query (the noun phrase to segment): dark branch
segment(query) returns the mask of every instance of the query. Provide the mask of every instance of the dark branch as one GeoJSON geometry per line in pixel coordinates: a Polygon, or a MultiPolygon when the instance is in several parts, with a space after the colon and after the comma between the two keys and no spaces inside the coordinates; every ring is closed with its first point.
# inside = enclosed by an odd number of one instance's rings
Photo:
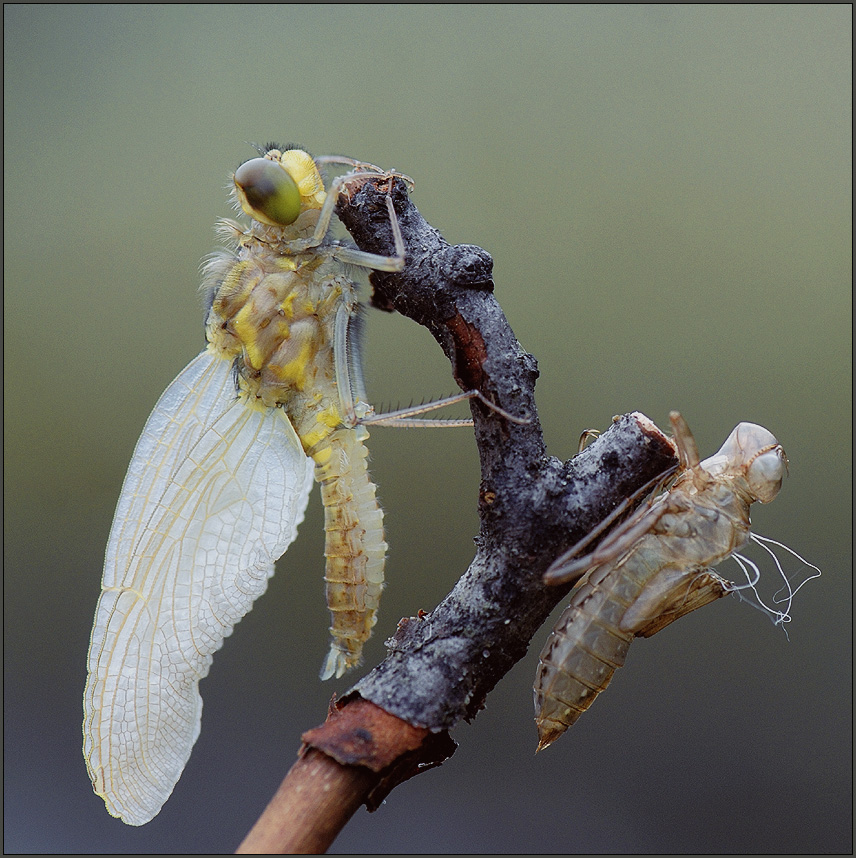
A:
{"type": "MultiPolygon", "coordinates": [[[[391,192],[407,250],[405,271],[398,273],[372,272],[373,304],[397,311],[428,328],[449,358],[461,389],[476,388],[505,411],[531,421],[525,425],[514,425],[474,400],[471,405],[481,464],[479,548],[471,566],[440,605],[422,618],[402,620],[385,661],[354,687],[356,693],[409,722],[436,731],[474,717],[497,682],[526,653],[530,640],[571,585],[545,588],[540,576],[560,553],[580,539],[634,491],[675,463],[673,446],[655,426],[640,415],[624,416],[581,454],[565,464],[546,454],[534,397],[536,360],[521,349],[493,293],[492,260],[482,248],[450,245],[422,217],[398,181],[391,192]]],[[[388,255],[393,244],[384,191],[366,181],[359,190],[341,198],[338,214],[362,250],[388,255]]]]}
{"type": "MultiPolygon", "coordinates": [[[[401,181],[364,180],[352,182],[340,197],[337,213],[362,250],[389,256],[394,245],[385,199],[391,192],[406,248],[406,267],[401,273],[371,273],[374,307],[397,311],[429,329],[451,362],[455,379],[464,391],[475,388],[506,412],[529,420],[525,425],[514,424],[476,400],[470,400],[481,467],[479,502],[480,525],[475,559],[448,596],[430,614],[401,619],[385,660],[354,686],[325,724],[304,735],[305,746],[323,752],[342,766],[342,800],[354,807],[353,778],[346,775],[354,766],[375,775],[361,782],[360,797],[372,810],[396,784],[449,755],[455,746],[445,733],[462,719],[473,719],[496,684],[526,652],[531,639],[574,582],[547,588],[541,577],[553,560],[583,537],[636,490],[677,463],[673,446],[658,428],[641,414],[624,415],[583,452],[565,464],[546,453],[533,395],[538,363],[519,345],[493,293],[492,258],[483,249],[468,245],[450,246],[413,206],[401,181]],[[351,708],[345,723],[338,719],[351,708]]],[[[309,790],[299,762],[283,783],[279,812],[287,817],[290,799],[309,790]]],[[[294,823],[311,829],[314,821],[303,818],[294,823]]],[[[275,852],[276,840],[257,844],[275,852]]],[[[319,816],[314,824],[329,827],[329,821],[319,816]]]]}

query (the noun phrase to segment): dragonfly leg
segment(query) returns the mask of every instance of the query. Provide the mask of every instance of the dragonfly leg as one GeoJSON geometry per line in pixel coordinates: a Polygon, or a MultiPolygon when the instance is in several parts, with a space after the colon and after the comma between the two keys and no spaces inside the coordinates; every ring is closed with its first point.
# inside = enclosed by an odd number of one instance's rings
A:
{"type": "Polygon", "coordinates": [[[414,180],[409,176],[394,170],[386,171],[375,165],[349,158],[345,156],[329,155],[331,156],[320,156],[315,158],[316,164],[335,164],[351,167],[351,173],[374,173],[377,177],[386,178],[399,178],[407,184],[408,189],[412,191],[415,186],[414,180]]]}
{"type": "Polygon", "coordinates": [[[386,196],[386,204],[394,239],[396,256],[384,256],[363,251],[353,247],[345,246],[336,246],[331,249],[332,256],[343,262],[374,270],[395,272],[403,270],[405,259],[405,251],[403,239],[397,217],[390,196],[386,196]]]}
{"type": "MultiPolygon", "coordinates": [[[[342,176],[336,177],[331,183],[321,209],[313,235],[308,238],[294,240],[284,244],[289,253],[298,253],[319,246],[328,232],[341,189],[356,178],[401,179],[412,184],[412,179],[397,173],[389,173],[373,168],[369,170],[357,169],[342,176]]],[[[348,246],[332,246],[328,251],[331,255],[343,262],[374,270],[389,271],[401,271],[404,266],[404,244],[397,218],[390,198],[387,196],[387,206],[395,244],[396,256],[390,256],[368,253],[348,246]]],[[[337,155],[336,163],[349,163],[344,159],[339,159],[337,155]]]]}
{"type": "Polygon", "coordinates": [[[469,399],[476,398],[491,410],[513,423],[520,425],[527,425],[531,422],[529,418],[518,418],[493,403],[478,390],[474,389],[430,402],[380,414],[370,414],[360,419],[360,423],[390,426],[398,428],[422,428],[460,426],[472,426],[474,422],[470,419],[457,420],[413,419],[416,415],[422,414],[469,399]]]}

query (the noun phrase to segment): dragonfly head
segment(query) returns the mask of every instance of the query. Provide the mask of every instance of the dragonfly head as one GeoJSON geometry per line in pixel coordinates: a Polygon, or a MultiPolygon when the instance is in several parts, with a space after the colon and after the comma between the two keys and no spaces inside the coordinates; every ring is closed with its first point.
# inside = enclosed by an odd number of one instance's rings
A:
{"type": "Polygon", "coordinates": [[[245,162],[236,171],[233,178],[235,196],[243,211],[258,222],[275,227],[290,226],[305,210],[320,209],[326,196],[323,183],[314,160],[308,153],[296,148],[277,149],[271,147],[262,156],[245,162]]]}
{"type": "Polygon", "coordinates": [[[787,468],[788,461],[783,449],[771,432],[758,424],[742,422],[733,430],[717,453],[701,463],[702,467],[714,476],[730,474],[744,478],[753,499],[765,503],[771,502],[779,493],[787,468]]]}

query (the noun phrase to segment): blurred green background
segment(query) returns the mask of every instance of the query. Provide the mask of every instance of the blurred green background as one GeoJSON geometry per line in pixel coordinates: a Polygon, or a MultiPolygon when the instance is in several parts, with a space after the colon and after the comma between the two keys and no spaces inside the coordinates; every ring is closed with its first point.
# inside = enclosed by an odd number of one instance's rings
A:
{"type": "MultiPolygon", "coordinates": [[[[300,536],[264,597],[226,643],[203,686],[203,735],[171,800],[152,823],[137,830],[109,817],[90,787],[81,754],[80,722],[86,651],[112,512],[135,441],[158,395],[202,345],[198,260],[215,247],[214,221],[230,213],[224,189],[229,171],[254,153],[245,142],[294,141],[319,154],[345,154],[409,173],[421,212],[453,243],[478,243],[494,256],[496,293],[522,345],[539,360],[538,403],[550,452],[567,459],[585,427],[607,427],[613,414],[639,409],[665,428],[669,409],[682,410],[707,456],[740,420],[758,421],[776,433],[791,459],[790,477],[775,504],[752,511],[758,532],[782,540],[824,569],[794,601],[790,638],[747,605],[724,599],[635,647],[607,694],[558,744],[536,757],[531,685],[546,627],[473,724],[455,730],[460,749],[448,763],[397,788],[376,815],[359,812],[333,846],[342,852],[849,852],[852,848],[851,569],[851,10],[849,6],[4,6],[5,343],[5,848],[7,852],[220,852],[234,849],[278,785],[307,729],[323,720],[328,699],[351,684],[316,680],[327,647],[321,502],[315,493],[300,536]]],[[[365,668],[380,660],[398,618],[435,606],[471,560],[476,523],[477,457],[471,433],[376,430],[371,437],[372,468],[388,518],[388,586],[365,668]]],[[[374,402],[397,403],[453,391],[449,368],[428,334],[401,317],[369,313],[367,381],[374,402]]],[[[782,554],[787,571],[802,575],[800,564],[782,554]]]]}

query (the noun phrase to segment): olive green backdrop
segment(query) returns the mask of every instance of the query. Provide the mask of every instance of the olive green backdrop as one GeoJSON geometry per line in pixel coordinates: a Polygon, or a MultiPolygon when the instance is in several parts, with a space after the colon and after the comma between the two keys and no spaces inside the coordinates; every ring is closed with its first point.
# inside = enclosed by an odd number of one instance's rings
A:
{"type": "MultiPolygon", "coordinates": [[[[382,852],[846,852],[851,850],[851,11],[849,6],[5,6],[5,94],[5,847],[16,852],[216,852],[234,849],[289,767],[303,731],[323,720],[329,696],[350,686],[316,679],[327,645],[320,500],[315,493],[299,539],[282,561],[268,592],[227,641],[203,685],[203,733],[171,801],[151,824],[136,830],[110,818],[91,790],[80,750],[81,699],[89,634],[112,513],[135,441],[157,396],[202,345],[198,261],[215,247],[214,221],[230,213],[224,189],[230,169],[254,153],[245,142],[296,141],[318,154],[346,154],[411,174],[418,207],[451,242],[480,244],[495,257],[496,294],[523,346],[539,360],[538,406],[551,453],[568,458],[583,428],[607,426],[613,414],[639,409],[665,428],[669,409],[682,410],[708,456],[740,420],[758,421],[776,433],[791,459],[790,477],[775,504],[752,512],[758,532],[784,541],[824,569],[795,600],[789,640],[760,613],[733,599],[722,600],[635,647],[610,689],[558,744],[536,757],[531,685],[546,626],[527,657],[502,681],[475,722],[454,731],[461,748],[449,762],[397,789],[374,816],[360,811],[335,843],[335,850],[382,852]]],[[[377,429],[368,444],[389,530],[388,584],[365,669],[380,660],[398,618],[435,606],[470,561],[477,524],[477,454],[470,432],[377,429]]],[[[428,334],[402,317],[368,313],[367,383],[373,402],[398,403],[453,391],[449,368],[428,334]]],[[[787,571],[802,575],[800,564],[782,554],[787,571]]]]}

